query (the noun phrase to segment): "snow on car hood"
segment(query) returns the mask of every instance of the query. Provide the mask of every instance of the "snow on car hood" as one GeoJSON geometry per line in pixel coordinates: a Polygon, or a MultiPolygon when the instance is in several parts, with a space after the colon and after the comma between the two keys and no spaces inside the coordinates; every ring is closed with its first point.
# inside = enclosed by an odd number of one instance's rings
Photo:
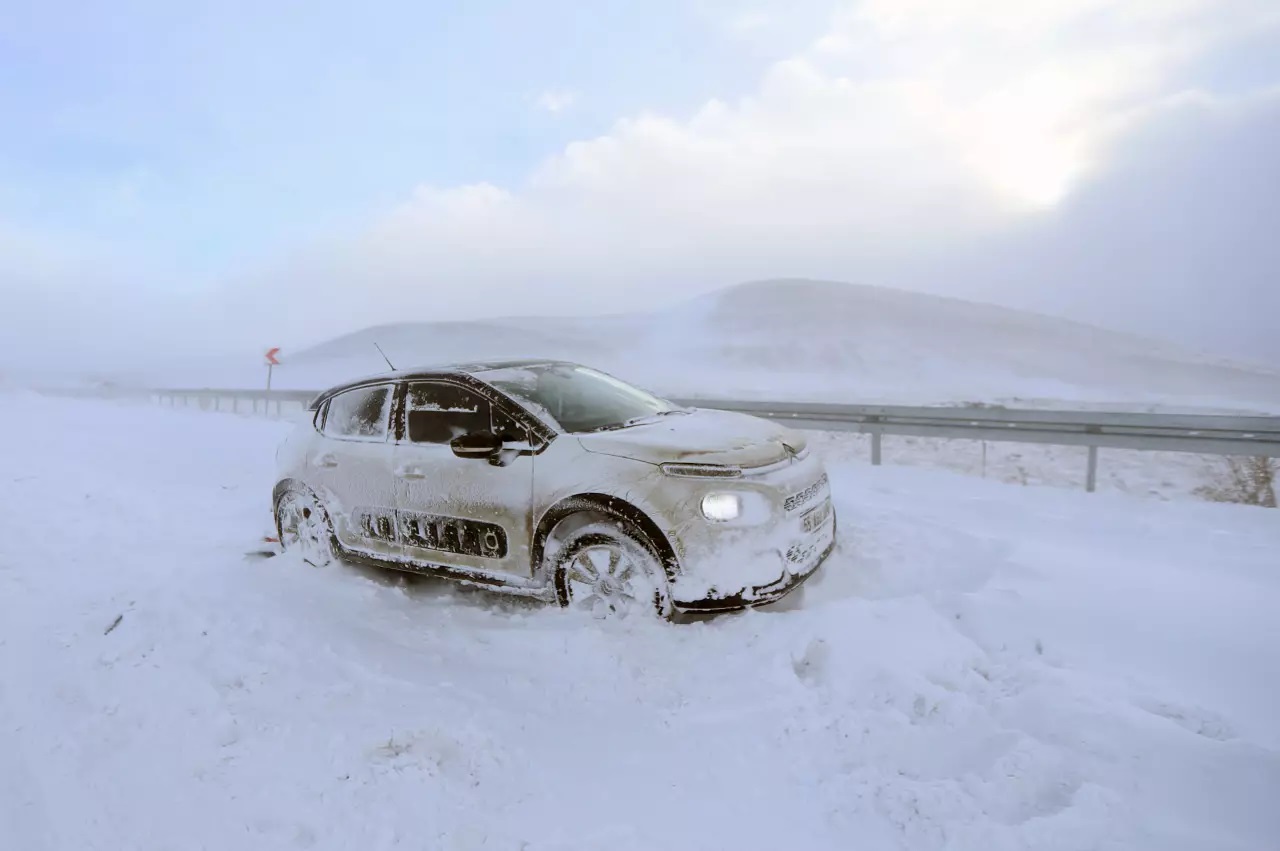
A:
{"type": "Polygon", "coordinates": [[[739,413],[705,409],[692,409],[692,413],[672,415],[619,430],[577,435],[586,451],[654,463],[674,462],[717,464],[756,467],[784,460],[788,455],[788,447],[797,452],[804,448],[806,441],[804,437],[784,427],[763,419],[739,413]]]}

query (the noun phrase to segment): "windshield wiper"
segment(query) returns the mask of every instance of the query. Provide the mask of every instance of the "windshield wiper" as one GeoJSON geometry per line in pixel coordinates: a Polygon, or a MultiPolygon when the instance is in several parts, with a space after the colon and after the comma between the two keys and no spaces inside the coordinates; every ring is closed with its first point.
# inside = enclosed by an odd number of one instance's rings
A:
{"type": "Polygon", "coordinates": [[[633,417],[618,423],[607,424],[578,433],[593,433],[625,429],[634,426],[656,421],[660,418],[675,414],[689,414],[693,412],[686,409],[675,408],[644,415],[633,417]]]}
{"type": "Polygon", "coordinates": [[[592,433],[619,430],[649,422],[655,421],[656,417],[661,416],[661,414],[651,414],[630,418],[621,422],[603,425],[595,428],[589,429],[581,433],[592,433]]]}

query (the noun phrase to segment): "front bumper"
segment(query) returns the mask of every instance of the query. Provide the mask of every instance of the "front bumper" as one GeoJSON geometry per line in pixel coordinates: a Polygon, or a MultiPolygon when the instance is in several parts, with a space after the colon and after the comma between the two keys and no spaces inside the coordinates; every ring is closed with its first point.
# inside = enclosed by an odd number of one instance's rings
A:
{"type": "Polygon", "coordinates": [[[835,548],[836,540],[834,535],[824,551],[801,573],[787,573],[772,583],[748,588],[728,596],[710,596],[702,599],[688,601],[674,600],[673,605],[678,612],[697,613],[712,613],[736,611],[777,602],[798,588],[818,571],[819,567],[825,562],[835,548]]]}
{"type": "Polygon", "coordinates": [[[745,476],[730,483],[711,482],[689,493],[688,501],[681,506],[681,517],[668,527],[681,566],[671,582],[672,604],[677,611],[698,612],[731,611],[778,601],[805,582],[825,561],[836,545],[836,519],[827,472],[818,458],[808,458],[763,473],[745,476]],[[753,494],[754,503],[767,505],[767,513],[761,511],[739,523],[710,523],[693,514],[705,493],[723,490],[753,494]]]}

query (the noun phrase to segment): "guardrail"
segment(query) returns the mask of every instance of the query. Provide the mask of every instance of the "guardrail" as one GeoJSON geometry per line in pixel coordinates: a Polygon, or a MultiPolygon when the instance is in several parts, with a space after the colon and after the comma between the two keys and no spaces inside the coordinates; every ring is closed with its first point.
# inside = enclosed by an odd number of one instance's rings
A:
{"type": "MultiPolygon", "coordinates": [[[[1280,457],[1280,416],[1252,416],[1071,411],[965,406],[945,407],[773,402],[703,398],[674,400],[681,404],[744,413],[803,429],[862,433],[871,436],[871,464],[880,464],[884,434],[985,441],[1087,446],[1086,490],[1095,491],[1099,448],[1184,452],[1201,454],[1280,457]]],[[[153,400],[165,405],[247,413],[282,414],[286,407],[302,411],[320,391],[258,391],[215,389],[166,389],[149,391],[153,400]]]]}
{"type": "Polygon", "coordinates": [[[254,390],[200,389],[160,389],[143,392],[159,404],[170,407],[195,407],[202,410],[222,411],[271,415],[273,407],[276,416],[283,416],[286,409],[303,412],[320,391],[278,391],[254,390]]]}
{"type": "Polygon", "coordinates": [[[787,424],[795,428],[853,432],[871,435],[872,464],[880,464],[882,438],[884,434],[992,441],[1086,446],[1088,451],[1085,489],[1095,491],[1099,447],[1206,454],[1280,457],[1280,417],[1036,410],[981,407],[876,406],[704,399],[680,401],[685,404],[736,411],[787,424]]]}

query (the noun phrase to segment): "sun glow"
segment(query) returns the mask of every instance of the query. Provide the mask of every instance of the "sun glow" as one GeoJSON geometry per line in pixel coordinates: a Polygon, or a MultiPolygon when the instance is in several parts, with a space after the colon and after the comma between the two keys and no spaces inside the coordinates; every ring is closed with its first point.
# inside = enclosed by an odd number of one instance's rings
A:
{"type": "Polygon", "coordinates": [[[971,165],[985,177],[999,194],[1012,202],[1034,207],[1053,207],[1064,199],[1084,169],[1084,163],[1080,146],[1068,140],[1026,130],[1011,122],[1007,126],[987,128],[973,149],[970,158],[971,165]]]}
{"type": "Polygon", "coordinates": [[[1048,81],[1031,79],[979,98],[966,110],[952,112],[949,124],[961,144],[963,160],[1009,202],[1032,207],[1052,207],[1064,199],[1087,167],[1091,136],[1085,128],[1098,128],[1097,116],[1090,114],[1087,94],[1070,85],[1051,85],[1048,81]]]}

